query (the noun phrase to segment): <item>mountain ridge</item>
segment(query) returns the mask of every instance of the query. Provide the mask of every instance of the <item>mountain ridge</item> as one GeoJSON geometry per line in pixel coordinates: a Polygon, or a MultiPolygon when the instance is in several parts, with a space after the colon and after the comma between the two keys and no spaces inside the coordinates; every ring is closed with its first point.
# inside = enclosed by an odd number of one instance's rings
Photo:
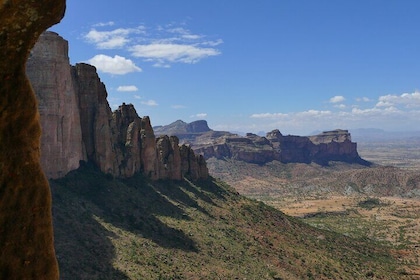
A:
{"type": "Polygon", "coordinates": [[[309,163],[314,162],[323,165],[327,165],[331,161],[340,161],[350,163],[355,163],[367,166],[371,166],[371,163],[361,158],[357,151],[357,143],[352,142],[349,131],[340,129],[325,131],[317,135],[309,136],[284,135],[277,129],[267,133],[265,137],[260,136],[252,133],[248,133],[244,136],[228,132],[210,130],[205,120],[197,121],[193,123],[201,122],[201,127],[206,127],[209,129],[204,131],[194,130],[188,131],[187,127],[192,125],[179,120],[167,126],[160,126],[157,130],[157,134],[163,134],[174,135],[179,138],[181,143],[189,144],[196,153],[201,154],[207,159],[214,157],[218,159],[228,158],[232,158],[250,163],[265,164],[274,160],[286,163],[309,163]]]}

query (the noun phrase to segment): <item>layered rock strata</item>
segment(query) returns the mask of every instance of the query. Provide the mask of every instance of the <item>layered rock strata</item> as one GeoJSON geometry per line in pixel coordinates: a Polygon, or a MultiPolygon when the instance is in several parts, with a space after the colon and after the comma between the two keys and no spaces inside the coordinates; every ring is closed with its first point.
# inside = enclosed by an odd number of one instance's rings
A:
{"type": "Polygon", "coordinates": [[[321,136],[314,137],[320,141],[314,143],[310,137],[295,136],[291,135],[284,136],[277,130],[267,133],[266,137],[261,137],[257,135],[249,133],[244,137],[236,135],[229,134],[216,138],[211,141],[208,139],[201,141],[205,144],[200,144],[201,139],[208,137],[207,133],[200,136],[193,145],[194,149],[197,153],[203,154],[205,158],[215,157],[221,159],[227,157],[251,163],[264,164],[276,160],[285,163],[309,163],[314,162],[323,165],[327,165],[331,161],[338,161],[365,165],[369,165],[370,163],[362,159],[357,152],[357,143],[349,141],[350,135],[346,137],[339,135],[325,137],[321,136]],[[328,137],[334,137],[335,140],[328,140],[328,137]]]}
{"type": "Polygon", "coordinates": [[[331,161],[338,161],[365,165],[369,165],[370,163],[360,158],[357,149],[357,143],[352,142],[350,133],[346,130],[338,129],[307,137],[290,135],[285,136],[277,129],[270,132],[264,137],[249,133],[244,136],[222,131],[214,131],[210,129],[205,121],[198,121],[188,124],[179,120],[169,125],[157,128],[158,133],[167,133],[178,136],[183,144],[187,143],[193,148],[196,153],[201,154],[207,159],[213,157],[220,159],[226,158],[230,158],[251,163],[264,164],[276,160],[285,163],[309,163],[314,162],[322,165],[326,165],[331,161]],[[198,127],[198,129],[190,129],[198,127]]]}
{"type": "Polygon", "coordinates": [[[40,140],[41,132],[36,98],[25,74],[25,66],[30,50],[34,45],[39,35],[48,27],[60,21],[64,14],[65,6],[65,0],[45,0],[33,1],[15,0],[15,1],[0,1],[0,134],[0,275],[0,279],[58,279],[58,267],[54,252],[51,207],[51,196],[48,183],[40,165],[40,140]]]}
{"type": "Polygon", "coordinates": [[[42,35],[32,52],[27,71],[36,94],[40,102],[41,124],[43,129],[41,150],[43,167],[49,178],[59,178],[79,166],[79,161],[88,161],[93,163],[105,173],[118,177],[129,177],[140,172],[154,180],[163,179],[181,180],[185,175],[195,179],[203,179],[208,177],[206,163],[188,147],[189,152],[182,157],[178,138],[163,136],[156,138],[148,117],[140,118],[132,104],[123,104],[116,110],[112,112],[107,101],[107,93],[105,85],[100,80],[95,67],[82,63],[70,67],[67,51],[67,42],[57,34],[52,32],[47,32],[42,35]],[[185,169],[181,167],[187,160],[190,168],[185,169]]]}

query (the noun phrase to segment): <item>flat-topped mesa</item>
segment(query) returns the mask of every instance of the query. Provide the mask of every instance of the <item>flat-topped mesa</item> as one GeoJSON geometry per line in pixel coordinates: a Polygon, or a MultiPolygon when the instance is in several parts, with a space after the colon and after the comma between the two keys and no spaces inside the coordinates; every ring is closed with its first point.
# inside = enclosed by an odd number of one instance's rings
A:
{"type": "MultiPolygon", "coordinates": [[[[199,161],[199,156],[194,156],[193,160],[189,154],[182,158],[178,138],[174,137],[162,137],[156,138],[149,117],[140,118],[132,104],[123,104],[113,113],[108,103],[106,87],[101,81],[94,66],[82,63],[70,67],[67,50],[68,43],[56,33],[46,32],[41,37],[33,51],[27,71],[40,102],[41,125],[43,129],[41,150],[43,167],[49,178],[58,178],[77,168],[80,161],[88,161],[94,163],[103,172],[118,177],[129,177],[140,172],[154,180],[163,179],[181,180],[185,176],[190,174],[190,170],[183,171],[181,167],[183,161],[188,161],[192,165],[199,161]]],[[[201,172],[202,177],[193,175],[199,179],[206,179],[209,173],[201,172]]],[[[207,169],[205,163],[199,162],[203,165],[201,168],[207,169]]],[[[199,125],[199,129],[203,129],[203,125],[199,125]]]]}
{"type": "Polygon", "coordinates": [[[201,133],[206,132],[211,130],[208,126],[207,121],[203,120],[197,120],[186,125],[186,131],[190,133],[201,133]]]}
{"type": "Polygon", "coordinates": [[[355,163],[365,165],[370,165],[370,163],[362,159],[357,152],[357,144],[351,141],[351,136],[348,130],[335,129],[337,130],[326,131],[318,135],[306,137],[289,135],[284,137],[277,129],[267,134],[267,138],[271,141],[273,147],[280,153],[281,161],[286,163],[291,162],[301,162],[306,163],[315,162],[322,165],[326,165],[331,161],[338,161],[350,163],[355,163]]]}
{"type": "MultiPolygon", "coordinates": [[[[351,141],[350,133],[346,130],[339,129],[330,131],[326,131],[318,135],[306,137],[302,136],[284,135],[277,129],[266,134],[265,138],[252,133],[248,133],[244,136],[228,132],[208,130],[204,129],[202,132],[186,133],[188,127],[195,123],[188,124],[179,120],[167,126],[162,126],[158,128],[159,132],[178,136],[181,143],[189,143],[196,153],[201,154],[207,159],[213,157],[219,159],[230,158],[251,163],[260,164],[264,164],[276,160],[285,163],[309,163],[314,162],[319,164],[326,165],[331,161],[340,161],[350,163],[356,163],[364,165],[369,165],[369,163],[360,158],[357,152],[357,144],[351,141]]],[[[201,121],[206,128],[208,124],[204,121],[201,121]]]]}
{"type": "Polygon", "coordinates": [[[309,139],[315,144],[326,143],[337,142],[341,142],[350,141],[351,143],[351,136],[348,130],[337,129],[336,130],[326,131],[322,132],[322,133],[317,135],[309,136],[309,139]]]}

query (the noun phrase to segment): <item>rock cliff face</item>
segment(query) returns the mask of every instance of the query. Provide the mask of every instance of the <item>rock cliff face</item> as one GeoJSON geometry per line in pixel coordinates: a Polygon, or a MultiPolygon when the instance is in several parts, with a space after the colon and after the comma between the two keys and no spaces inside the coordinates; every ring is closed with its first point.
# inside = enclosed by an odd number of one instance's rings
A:
{"type": "Polygon", "coordinates": [[[107,92],[96,71],[95,67],[83,63],[70,66],[67,51],[67,42],[57,34],[52,32],[42,34],[32,53],[27,69],[28,74],[40,103],[41,125],[43,129],[42,138],[41,157],[44,169],[49,178],[58,178],[75,169],[79,166],[79,161],[88,161],[93,163],[105,173],[118,177],[129,177],[140,171],[153,180],[164,179],[181,180],[184,175],[196,179],[206,179],[208,174],[205,162],[188,147],[180,147],[178,138],[174,137],[163,136],[156,138],[148,117],[140,118],[132,104],[122,104],[116,111],[112,112],[107,101],[107,92]],[[183,170],[182,166],[186,161],[189,167],[183,170]],[[181,154],[181,149],[187,149],[188,153],[181,154]],[[190,170],[201,170],[196,172],[190,170]]]}
{"type": "Polygon", "coordinates": [[[15,1],[0,1],[0,138],[0,279],[58,279],[58,268],[53,245],[52,217],[51,212],[51,196],[48,183],[40,165],[40,140],[41,132],[36,98],[25,73],[25,66],[30,51],[40,34],[47,28],[60,21],[64,14],[65,6],[65,0],[43,0],[35,1],[13,0],[15,1]]]}
{"type": "Polygon", "coordinates": [[[46,32],[40,36],[39,41],[32,50],[27,63],[27,73],[28,77],[31,81],[38,100],[38,109],[42,118],[42,127],[41,148],[42,154],[47,154],[49,157],[41,157],[41,164],[46,173],[47,177],[52,178],[60,177],[65,175],[66,171],[78,168],[80,160],[86,159],[83,148],[82,133],[80,125],[80,119],[77,96],[75,95],[75,91],[68,55],[68,42],[61,38],[57,39],[58,35],[50,32],[46,32]]]}
{"type": "MultiPolygon", "coordinates": [[[[317,135],[306,137],[289,135],[285,136],[277,129],[267,133],[266,137],[262,137],[248,132],[245,137],[227,132],[208,130],[197,131],[193,133],[186,133],[187,129],[193,123],[189,124],[178,121],[166,126],[159,127],[160,133],[168,133],[179,137],[181,143],[189,143],[196,153],[201,154],[207,159],[213,157],[220,159],[227,158],[232,158],[250,163],[263,164],[275,160],[287,163],[308,163],[315,162],[322,165],[327,165],[329,161],[339,161],[351,163],[356,163],[364,165],[369,165],[370,163],[360,158],[357,151],[357,144],[351,141],[350,133],[346,130],[339,130],[327,131],[317,135]]],[[[206,121],[200,121],[202,127],[208,127],[206,121]]]]}
{"type": "MultiPolygon", "coordinates": [[[[116,135],[112,122],[112,114],[107,99],[107,93],[104,85],[99,78],[95,67],[87,64],[76,64],[72,69],[75,87],[76,91],[73,93],[77,96],[78,102],[78,106],[80,117],[80,123],[75,125],[81,126],[82,138],[86,151],[87,156],[87,160],[95,163],[103,172],[115,175],[119,175],[117,172],[117,154],[114,148],[116,141],[115,137],[116,135]]],[[[41,122],[44,119],[41,113],[41,122]]],[[[61,39],[56,36],[57,41],[61,39]]],[[[46,153],[45,157],[50,157],[46,153]]]]}

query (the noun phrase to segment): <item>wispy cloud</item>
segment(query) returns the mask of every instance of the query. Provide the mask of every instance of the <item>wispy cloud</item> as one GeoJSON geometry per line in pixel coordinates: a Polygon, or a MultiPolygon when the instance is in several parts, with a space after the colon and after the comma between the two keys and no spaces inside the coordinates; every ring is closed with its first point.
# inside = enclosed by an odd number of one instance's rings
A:
{"type": "Polygon", "coordinates": [[[253,118],[258,119],[276,119],[287,118],[288,116],[288,114],[278,113],[255,113],[257,114],[253,114],[249,117],[253,118]]]}
{"type": "Polygon", "coordinates": [[[197,113],[199,114],[191,115],[190,118],[206,118],[207,117],[207,113],[197,113]]]}
{"type": "Polygon", "coordinates": [[[151,107],[155,106],[158,106],[158,103],[154,100],[149,100],[145,101],[142,101],[141,104],[148,106],[153,106],[151,107]]]}
{"type": "Polygon", "coordinates": [[[221,53],[217,49],[211,48],[204,48],[197,45],[178,44],[166,43],[152,43],[147,45],[138,45],[134,46],[130,49],[133,56],[147,59],[149,61],[153,61],[159,64],[155,65],[167,65],[167,63],[189,63],[191,64],[196,63],[202,59],[211,56],[219,55],[221,53]]]}
{"type": "Polygon", "coordinates": [[[148,28],[143,25],[133,28],[109,28],[114,26],[113,22],[95,24],[84,36],[87,42],[93,44],[99,49],[119,49],[123,51],[127,51],[134,57],[143,59],[146,62],[152,63],[154,67],[168,68],[175,63],[179,63],[194,64],[208,57],[221,55],[221,51],[215,47],[222,44],[223,40],[219,38],[210,38],[205,35],[192,33],[188,28],[172,25],[160,26],[156,28],[148,28]]]}
{"type": "Polygon", "coordinates": [[[368,107],[368,101],[375,101],[368,98],[356,100],[358,102],[363,101],[365,108],[361,108],[355,105],[347,106],[338,103],[342,102],[342,98],[337,98],[337,103],[331,102],[333,104],[332,108],[337,108],[340,110],[310,110],[298,112],[280,113],[282,112],[268,113],[259,113],[251,114],[249,118],[253,120],[249,127],[256,127],[260,130],[266,129],[268,131],[277,128],[281,130],[292,131],[296,131],[306,133],[318,130],[341,128],[345,129],[373,127],[389,130],[395,130],[396,127],[401,130],[413,130],[417,129],[417,123],[420,116],[420,92],[406,93],[399,95],[384,95],[379,97],[375,105],[368,107]]]}
{"type": "Polygon", "coordinates": [[[142,97],[138,95],[137,95],[132,96],[136,99],[142,99],[142,97]]]}
{"type": "Polygon", "coordinates": [[[389,95],[381,96],[376,106],[379,107],[389,107],[401,105],[404,107],[409,108],[413,108],[420,107],[420,92],[415,91],[417,92],[411,93],[404,93],[400,95],[389,95]]]}
{"type": "MultiPolygon", "coordinates": [[[[119,28],[111,30],[101,31],[96,28],[92,28],[88,33],[83,36],[89,42],[95,45],[98,49],[112,49],[121,48],[131,41],[130,36],[134,35],[145,34],[145,28],[141,26],[134,28],[119,28]]],[[[112,26],[114,25],[106,25],[94,25],[97,27],[103,27],[112,26]]]]}
{"type": "Polygon", "coordinates": [[[116,55],[112,57],[102,54],[98,54],[91,58],[87,62],[96,67],[99,71],[112,74],[119,75],[123,75],[132,72],[139,72],[143,70],[140,67],[136,66],[132,60],[116,55]]]}
{"type": "Polygon", "coordinates": [[[122,92],[133,92],[138,91],[138,88],[134,85],[128,85],[126,86],[119,86],[117,89],[117,91],[122,92]]]}
{"type": "Polygon", "coordinates": [[[101,22],[93,25],[93,27],[100,27],[111,26],[115,25],[115,22],[111,21],[107,21],[109,22],[101,22]]]}

